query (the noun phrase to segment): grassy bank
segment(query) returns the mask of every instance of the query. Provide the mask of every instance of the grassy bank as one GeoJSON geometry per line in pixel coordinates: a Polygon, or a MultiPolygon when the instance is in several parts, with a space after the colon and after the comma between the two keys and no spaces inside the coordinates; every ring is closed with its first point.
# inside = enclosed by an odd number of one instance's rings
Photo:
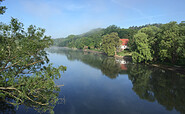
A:
{"type": "Polygon", "coordinates": [[[132,56],[132,52],[128,50],[124,50],[120,52],[117,52],[117,55],[120,56],[132,56]]]}
{"type": "Polygon", "coordinates": [[[99,49],[88,49],[94,51],[100,52],[104,53],[99,49]]]}

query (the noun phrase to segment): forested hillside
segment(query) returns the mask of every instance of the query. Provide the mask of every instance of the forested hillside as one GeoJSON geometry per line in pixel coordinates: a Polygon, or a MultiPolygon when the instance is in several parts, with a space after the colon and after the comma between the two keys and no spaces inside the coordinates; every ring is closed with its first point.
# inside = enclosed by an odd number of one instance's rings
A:
{"type": "Polygon", "coordinates": [[[130,27],[127,29],[121,28],[114,25],[112,25],[106,28],[101,28],[95,29],[83,34],[79,35],[69,35],[68,37],[64,38],[55,39],[54,41],[56,46],[64,47],[68,47],[82,49],[95,49],[100,50],[107,54],[109,56],[113,56],[116,54],[116,50],[119,46],[119,42],[120,43],[117,39],[129,39],[129,44],[128,42],[129,49],[132,53],[132,57],[134,62],[144,63],[155,62],[160,61],[158,62],[163,62],[179,64],[184,65],[185,63],[185,22],[178,23],[174,21],[175,22],[170,22],[166,24],[151,24],[140,26],[134,26],[130,27]]]}
{"type": "Polygon", "coordinates": [[[67,47],[83,49],[85,47],[83,46],[88,46],[89,50],[91,48],[100,48],[102,43],[102,36],[105,35],[109,34],[113,32],[117,32],[119,37],[119,38],[124,39],[129,39],[133,38],[134,34],[136,34],[138,30],[145,27],[152,26],[160,27],[162,25],[160,24],[146,24],[148,25],[138,26],[139,27],[135,26],[129,27],[128,29],[117,27],[119,26],[113,25],[108,26],[110,27],[104,28],[97,28],[85,33],[78,35],[70,35],[65,38],[60,38],[54,39],[54,45],[56,46],[63,47],[67,47]]]}
{"type": "Polygon", "coordinates": [[[64,38],[62,38],[54,39],[55,43],[53,43],[57,46],[64,47],[70,47],[77,48],[81,49],[85,47],[83,46],[88,46],[89,50],[91,48],[100,48],[102,41],[102,36],[108,34],[112,33],[113,32],[117,32],[120,38],[129,38],[133,37],[133,35],[138,31],[134,29],[121,29],[121,28],[114,25],[112,25],[108,27],[104,29],[105,28],[100,28],[94,29],[90,31],[80,35],[69,35],[68,37],[64,38]]]}

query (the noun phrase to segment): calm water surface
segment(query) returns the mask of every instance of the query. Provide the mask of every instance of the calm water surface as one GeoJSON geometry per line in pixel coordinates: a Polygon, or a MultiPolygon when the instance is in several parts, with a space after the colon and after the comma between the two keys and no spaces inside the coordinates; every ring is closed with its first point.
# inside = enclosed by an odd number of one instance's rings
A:
{"type": "MultiPolygon", "coordinates": [[[[55,106],[54,111],[57,114],[174,114],[185,113],[185,78],[183,75],[179,75],[173,72],[142,65],[130,64],[128,61],[124,60],[107,57],[100,54],[84,52],[80,51],[63,48],[54,48],[48,50],[49,58],[51,63],[55,66],[63,65],[67,66],[67,70],[58,81],[57,79],[55,84],[60,85],[64,84],[64,86],[60,87],[61,91],[59,94],[59,98],[66,99],[60,102],[55,106]]],[[[20,106],[19,110],[15,111],[18,113],[38,113],[32,109],[27,109],[23,106],[20,106]]]]}

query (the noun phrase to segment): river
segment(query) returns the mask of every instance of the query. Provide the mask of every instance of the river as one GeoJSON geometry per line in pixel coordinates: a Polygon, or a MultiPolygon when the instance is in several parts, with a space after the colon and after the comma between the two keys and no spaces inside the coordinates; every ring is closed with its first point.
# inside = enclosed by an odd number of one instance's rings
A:
{"type": "MultiPolygon", "coordinates": [[[[53,48],[47,50],[49,55],[50,62],[56,67],[63,65],[67,67],[67,69],[59,80],[55,80],[56,85],[65,85],[60,87],[61,90],[58,96],[60,100],[55,107],[53,111],[57,114],[174,114],[185,113],[185,76],[178,73],[161,69],[150,66],[133,64],[126,60],[121,59],[117,59],[100,54],[96,53],[84,52],[79,50],[75,50],[64,48],[53,48]]],[[[31,108],[26,109],[22,104],[16,112],[17,113],[38,113],[31,108]]]]}

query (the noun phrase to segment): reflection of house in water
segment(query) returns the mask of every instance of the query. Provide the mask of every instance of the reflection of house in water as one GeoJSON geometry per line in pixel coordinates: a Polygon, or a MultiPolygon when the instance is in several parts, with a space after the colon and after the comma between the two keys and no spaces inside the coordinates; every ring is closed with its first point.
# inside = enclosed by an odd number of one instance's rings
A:
{"type": "Polygon", "coordinates": [[[120,65],[121,70],[127,70],[127,65],[129,62],[129,61],[123,58],[116,58],[116,63],[117,61],[120,65]]]}
{"type": "Polygon", "coordinates": [[[126,64],[120,64],[121,66],[121,70],[127,70],[127,68],[126,64]]]}

